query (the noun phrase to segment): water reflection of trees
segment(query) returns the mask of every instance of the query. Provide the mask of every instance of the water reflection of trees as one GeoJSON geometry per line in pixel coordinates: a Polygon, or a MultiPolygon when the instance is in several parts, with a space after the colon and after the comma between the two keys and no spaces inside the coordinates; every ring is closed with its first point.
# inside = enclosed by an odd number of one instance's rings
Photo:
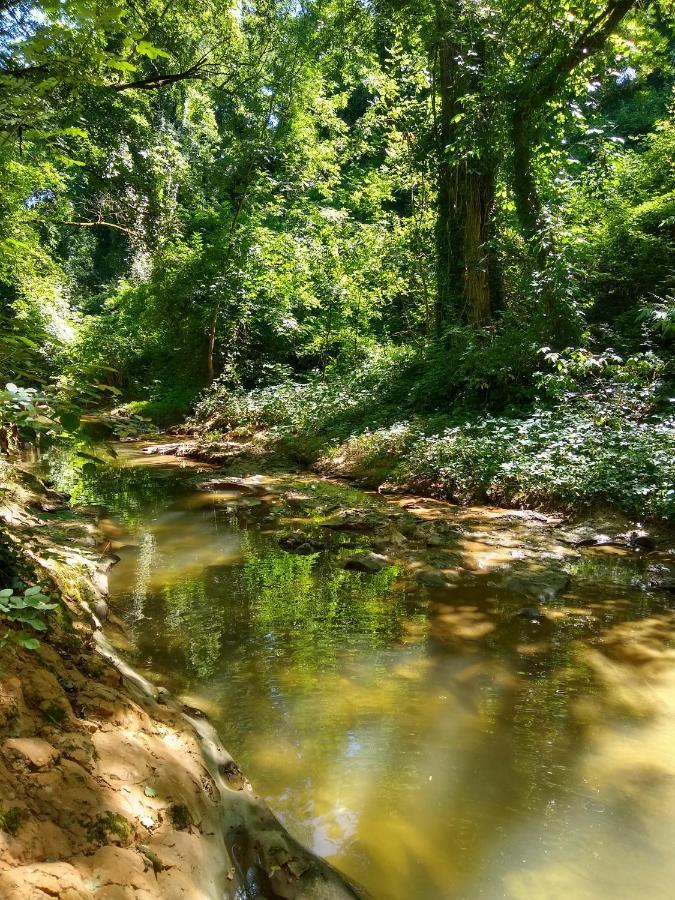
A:
{"type": "MultiPolygon", "coordinates": [[[[569,809],[583,791],[584,766],[591,738],[587,719],[579,715],[580,703],[598,695],[597,676],[577,650],[613,623],[647,614],[653,601],[629,595],[630,583],[613,597],[597,590],[602,570],[586,564],[584,574],[595,581],[592,593],[580,582],[579,590],[546,605],[546,621],[534,628],[517,614],[524,601],[480,578],[443,599],[401,578],[394,567],[369,576],[340,569],[331,555],[298,556],[280,551],[274,533],[264,534],[234,508],[191,510],[196,539],[209,529],[223,538],[238,533],[242,558],[231,563],[174,570],[161,586],[149,585],[142,606],[150,621],[138,628],[139,655],[153,668],[173,675],[174,686],[199,699],[216,719],[225,743],[295,833],[391,898],[429,897],[474,896],[476,873],[501,854],[513,833],[536,834],[537,847],[556,853],[569,809]]],[[[121,502],[131,522],[167,509],[167,485],[145,510],[124,495],[148,496],[143,478],[121,490],[121,502]]],[[[152,526],[161,558],[188,519],[152,526]]]]}

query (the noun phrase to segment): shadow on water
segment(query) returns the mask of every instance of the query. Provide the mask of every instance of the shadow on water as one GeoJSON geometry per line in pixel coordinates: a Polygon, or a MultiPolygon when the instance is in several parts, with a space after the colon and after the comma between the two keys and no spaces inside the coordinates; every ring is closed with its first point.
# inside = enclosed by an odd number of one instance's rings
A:
{"type": "MultiPolygon", "coordinates": [[[[111,577],[111,598],[132,636],[127,651],[146,673],[209,714],[228,748],[292,833],[385,899],[596,898],[672,897],[675,863],[671,851],[675,829],[675,670],[672,646],[675,624],[667,596],[635,589],[635,556],[587,551],[570,554],[565,563],[572,583],[538,615],[515,587],[494,577],[519,554],[527,527],[518,522],[496,535],[491,517],[476,510],[471,540],[455,541],[451,551],[463,554],[470,575],[451,591],[415,584],[401,562],[370,574],[342,569],[339,554],[366,546],[360,534],[334,536],[327,550],[301,555],[282,551],[277,538],[293,526],[295,513],[275,514],[275,503],[221,492],[211,496],[194,490],[199,469],[162,458],[148,459],[126,447],[117,462],[83,478],[63,458],[52,463],[53,476],[82,504],[107,510],[101,521],[120,560],[111,577]]],[[[289,478],[285,490],[319,491],[327,508],[385,503],[347,487],[289,478]]],[[[528,539],[550,556],[557,552],[551,535],[535,529],[528,539]]]]}

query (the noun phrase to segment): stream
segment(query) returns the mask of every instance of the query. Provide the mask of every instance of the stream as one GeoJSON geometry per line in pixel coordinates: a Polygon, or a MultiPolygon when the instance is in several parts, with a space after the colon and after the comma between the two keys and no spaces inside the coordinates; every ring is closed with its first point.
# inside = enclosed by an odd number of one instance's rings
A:
{"type": "Polygon", "coordinates": [[[595,541],[600,526],[494,509],[465,509],[404,496],[386,498],[311,475],[262,475],[249,487],[199,488],[223,472],[176,457],[144,455],[142,445],[116,444],[117,459],[84,474],[66,454],[51,458],[50,475],[58,487],[70,491],[75,504],[94,512],[120,562],[110,572],[110,606],[126,625],[127,636],[110,631],[117,648],[148,678],[208,714],[229,752],[292,834],[383,900],[521,900],[673,898],[675,879],[675,603],[672,551],[664,539],[595,541]],[[376,552],[373,572],[345,568],[345,562],[376,552]]]}

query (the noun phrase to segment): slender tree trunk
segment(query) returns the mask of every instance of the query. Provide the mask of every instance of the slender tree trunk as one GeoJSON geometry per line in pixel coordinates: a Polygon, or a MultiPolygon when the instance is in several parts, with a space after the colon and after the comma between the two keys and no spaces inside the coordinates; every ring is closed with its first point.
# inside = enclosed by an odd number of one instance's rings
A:
{"type": "MultiPolygon", "coordinates": [[[[244,205],[247,193],[252,180],[252,167],[249,167],[248,179],[237,204],[236,210],[229,228],[226,247],[223,262],[223,273],[227,272],[234,249],[236,230],[244,205]]],[[[218,318],[221,305],[221,298],[219,295],[212,309],[209,325],[207,349],[207,386],[211,385],[215,376],[214,359],[218,318]]]]}
{"type": "Polygon", "coordinates": [[[442,335],[450,324],[461,319],[463,314],[465,275],[464,252],[466,206],[464,194],[465,186],[464,176],[460,176],[459,168],[442,162],[439,183],[437,222],[436,227],[437,259],[437,289],[435,322],[437,335],[442,335]]]}
{"type": "Polygon", "coordinates": [[[217,320],[219,311],[219,303],[213,309],[209,327],[208,338],[207,361],[207,385],[211,385],[214,380],[214,356],[217,320]]]}
{"type": "Polygon", "coordinates": [[[541,230],[541,206],[533,170],[533,145],[534,137],[530,112],[526,106],[518,105],[513,113],[511,123],[513,150],[513,186],[516,211],[521,228],[526,238],[531,239],[541,230]]]}
{"type": "Polygon", "coordinates": [[[457,112],[456,67],[454,60],[455,52],[447,35],[441,35],[438,50],[438,83],[440,103],[438,138],[439,142],[439,171],[436,230],[437,268],[437,289],[435,319],[436,333],[440,337],[452,321],[457,319],[460,310],[463,290],[463,245],[461,216],[464,206],[460,194],[462,185],[457,167],[449,162],[447,148],[451,138],[451,122],[457,112]]]}

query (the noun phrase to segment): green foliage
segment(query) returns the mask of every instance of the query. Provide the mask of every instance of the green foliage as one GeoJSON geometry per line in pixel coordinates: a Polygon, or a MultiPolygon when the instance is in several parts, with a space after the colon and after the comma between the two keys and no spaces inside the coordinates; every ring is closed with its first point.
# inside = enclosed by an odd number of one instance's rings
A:
{"type": "Polygon", "coordinates": [[[579,507],[611,503],[638,517],[675,519],[675,420],[668,406],[664,365],[656,355],[648,353],[623,359],[611,350],[596,355],[584,350],[553,351],[546,347],[534,354],[541,370],[530,375],[539,399],[527,410],[513,408],[509,415],[478,414],[476,409],[455,405],[451,415],[441,409],[423,415],[418,390],[435,370],[435,360],[425,375],[420,372],[419,359],[398,353],[376,357],[356,371],[318,376],[303,384],[290,382],[245,393],[231,393],[217,385],[200,403],[197,421],[226,429],[235,425],[264,426],[273,445],[349,474],[410,485],[456,501],[579,507]],[[414,388],[405,396],[406,385],[414,388]]]}
{"type": "Polygon", "coordinates": [[[634,148],[612,159],[611,169],[599,182],[593,178],[573,194],[575,226],[571,234],[575,264],[583,272],[593,296],[591,321],[613,326],[628,345],[647,340],[655,346],[672,346],[675,287],[675,272],[672,262],[675,252],[675,165],[675,129],[669,121],[656,122],[655,131],[634,148]],[[603,214],[598,216],[598,190],[602,190],[603,214]]]}
{"type": "Polygon", "coordinates": [[[459,502],[482,502],[586,508],[610,503],[637,517],[675,520],[675,493],[673,489],[675,446],[673,439],[675,419],[656,414],[643,418],[646,396],[609,388],[601,396],[580,398],[518,418],[487,418],[479,422],[454,427],[415,443],[394,476],[413,485],[422,485],[459,502]]]}
{"type": "Polygon", "coordinates": [[[0,803],[0,829],[11,836],[16,836],[25,818],[25,811],[19,807],[6,807],[0,803]]]}
{"type": "Polygon", "coordinates": [[[124,842],[128,840],[133,833],[133,828],[127,819],[120,814],[108,811],[104,814],[100,815],[89,826],[87,832],[87,837],[89,841],[99,844],[104,844],[117,841],[124,842]]]}
{"type": "Polygon", "coordinates": [[[195,398],[196,389],[189,385],[177,387],[172,389],[163,387],[160,382],[157,392],[160,396],[156,399],[133,401],[125,405],[125,410],[141,420],[150,421],[161,427],[174,425],[183,420],[190,409],[195,398]]]}
{"type": "Polygon", "coordinates": [[[56,608],[58,603],[51,602],[53,596],[45,594],[39,586],[27,587],[23,592],[16,592],[14,588],[7,588],[0,591],[0,617],[20,630],[7,631],[0,641],[3,645],[10,641],[25,649],[36,650],[39,646],[39,641],[31,632],[23,630],[27,626],[34,632],[43,632],[47,630],[47,625],[42,614],[56,608]]]}
{"type": "MultiPolygon", "coordinates": [[[[515,9],[509,2],[404,5],[320,0],[300,6],[283,0],[248,3],[236,11],[219,3],[149,0],[146,4],[42,1],[32,6],[16,2],[0,20],[0,175],[6,188],[0,200],[0,379],[13,388],[0,392],[0,418],[28,440],[87,442],[78,412],[118,407],[118,435],[133,434],[137,413],[165,426],[180,421],[204,386],[216,381],[199,402],[196,419],[211,429],[266,427],[294,455],[311,459],[322,448],[359,440],[364,461],[383,441],[377,465],[382,472],[418,432],[431,434],[437,417],[466,437],[438,439],[438,453],[466,459],[466,474],[448,475],[448,491],[488,495],[489,458],[476,458],[476,484],[470,486],[471,421],[487,414],[502,441],[519,446],[510,424],[540,413],[572,443],[577,423],[606,419],[605,400],[570,398],[567,422],[563,399],[594,373],[639,405],[669,364],[674,332],[673,250],[675,133],[668,117],[673,75],[671,27],[656,4],[633,8],[623,19],[605,15],[602,1],[515,9]],[[615,350],[624,360],[655,359],[625,381],[630,364],[614,361],[615,350]],[[480,315],[478,296],[489,296],[488,311],[480,315]],[[518,139],[518,110],[526,127],[518,139]]],[[[609,452],[620,438],[604,423],[597,429],[609,452]]],[[[82,456],[83,484],[97,461],[82,456]]],[[[560,498],[575,491],[555,486],[560,498]]]]}

